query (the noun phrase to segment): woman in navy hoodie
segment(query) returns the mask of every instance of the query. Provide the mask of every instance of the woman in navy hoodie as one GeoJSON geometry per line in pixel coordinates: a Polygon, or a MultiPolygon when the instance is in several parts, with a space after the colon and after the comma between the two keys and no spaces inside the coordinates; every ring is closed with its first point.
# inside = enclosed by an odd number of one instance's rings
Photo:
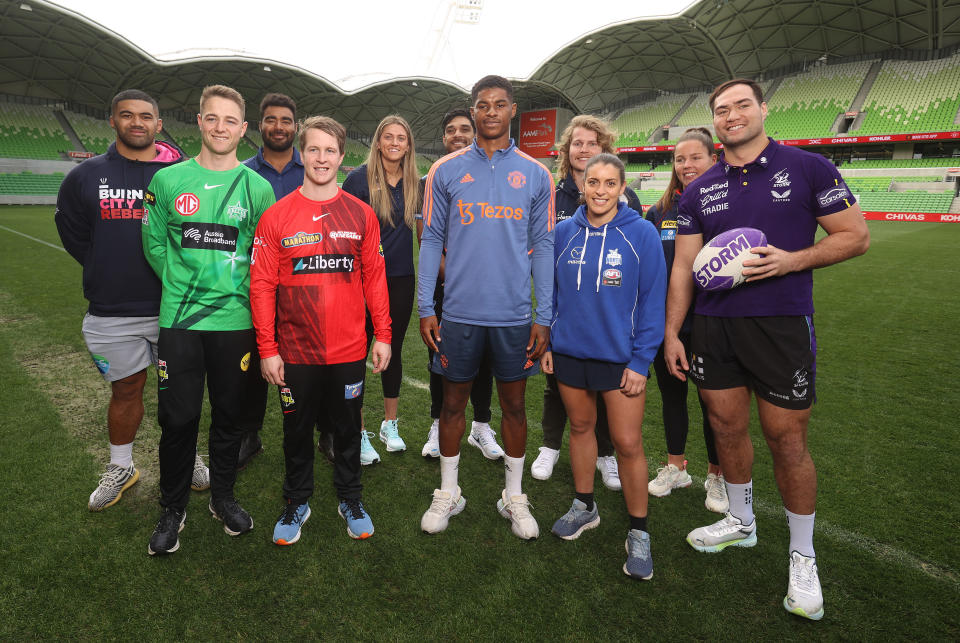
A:
{"type": "Polygon", "coordinates": [[[604,153],[593,157],[585,166],[584,203],[572,218],[557,225],[555,240],[555,274],[551,348],[540,361],[544,372],[555,374],[571,424],[570,457],[576,493],[571,509],[554,524],[552,533],[571,541],[584,531],[599,525],[599,512],[593,497],[594,465],[598,454],[594,430],[598,393],[606,405],[611,437],[617,454],[624,498],[631,519],[626,544],[628,557],[623,569],[630,576],[646,580],[652,577],[653,569],[647,525],[647,469],[641,434],[647,374],[663,337],[666,273],[661,242],[654,226],[619,199],[626,186],[624,166],[616,156],[604,153]]]}

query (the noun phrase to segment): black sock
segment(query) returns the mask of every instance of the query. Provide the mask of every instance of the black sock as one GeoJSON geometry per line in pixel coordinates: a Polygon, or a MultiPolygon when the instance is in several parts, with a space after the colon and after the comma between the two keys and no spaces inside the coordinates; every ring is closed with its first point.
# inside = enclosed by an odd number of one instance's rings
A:
{"type": "Polygon", "coordinates": [[[585,493],[576,492],[575,497],[586,505],[586,511],[592,511],[594,507],[594,496],[593,492],[585,493]]]}
{"type": "Polygon", "coordinates": [[[637,517],[630,515],[630,529],[637,529],[646,532],[647,530],[647,517],[637,517]]]}

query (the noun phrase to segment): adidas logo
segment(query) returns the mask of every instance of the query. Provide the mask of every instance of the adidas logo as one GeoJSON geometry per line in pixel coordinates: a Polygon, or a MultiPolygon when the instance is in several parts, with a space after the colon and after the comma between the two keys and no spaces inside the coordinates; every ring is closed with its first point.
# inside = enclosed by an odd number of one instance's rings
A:
{"type": "Polygon", "coordinates": [[[459,182],[462,184],[465,183],[473,182],[475,181],[473,177],[468,173],[463,176],[459,182]]]}

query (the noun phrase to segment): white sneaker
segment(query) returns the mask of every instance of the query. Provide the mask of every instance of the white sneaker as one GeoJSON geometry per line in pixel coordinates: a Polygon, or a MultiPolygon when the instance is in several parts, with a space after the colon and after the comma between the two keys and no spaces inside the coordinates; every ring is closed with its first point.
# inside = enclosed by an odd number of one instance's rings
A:
{"type": "Polygon", "coordinates": [[[423,457],[439,458],[440,454],[438,433],[439,429],[439,419],[434,419],[428,433],[427,440],[423,446],[421,453],[423,457]]]}
{"type": "Polygon", "coordinates": [[[421,521],[421,528],[425,533],[434,534],[444,531],[448,526],[450,517],[458,514],[463,511],[467,500],[461,495],[461,490],[458,486],[455,494],[439,489],[435,489],[431,505],[423,515],[421,521]]]}
{"type": "Polygon", "coordinates": [[[783,602],[784,607],[788,612],[813,620],[820,620],[824,615],[822,591],[818,576],[816,558],[803,556],[798,551],[792,551],[790,559],[788,590],[783,602]]]}
{"type": "Polygon", "coordinates": [[[540,480],[548,480],[551,476],[555,465],[559,458],[560,451],[543,446],[539,448],[539,454],[531,466],[531,474],[533,478],[540,480]]]}
{"type": "Polygon", "coordinates": [[[726,513],[729,509],[729,504],[724,479],[722,475],[717,475],[712,473],[708,473],[704,486],[706,492],[705,507],[709,510],[716,513],[726,513]]]}
{"type": "Polygon", "coordinates": [[[622,486],[619,477],[618,468],[618,464],[615,456],[602,456],[597,458],[596,465],[601,474],[602,482],[608,489],[616,491],[621,490],[622,486]]]}
{"type": "Polygon", "coordinates": [[[474,421],[468,439],[469,444],[481,450],[483,454],[487,459],[496,460],[503,458],[504,452],[498,444],[496,440],[496,435],[491,426],[487,423],[481,423],[474,421]]]}
{"type": "Polygon", "coordinates": [[[692,483],[692,479],[685,469],[679,469],[676,465],[668,464],[666,466],[658,469],[658,473],[656,477],[648,483],[648,490],[651,496],[662,497],[669,495],[673,489],[689,487],[692,483]]]}
{"type": "Polygon", "coordinates": [[[191,483],[191,489],[198,491],[203,491],[210,488],[211,484],[210,479],[210,472],[199,454],[196,454],[195,463],[191,483]]]}
{"type": "Polygon", "coordinates": [[[527,540],[534,539],[539,536],[539,526],[530,511],[530,504],[525,493],[508,498],[505,488],[497,504],[497,510],[503,517],[511,521],[512,532],[519,538],[527,540]]]}
{"type": "Polygon", "coordinates": [[[756,519],[749,525],[744,526],[740,520],[727,512],[722,519],[716,523],[695,529],[689,533],[686,539],[689,544],[695,549],[702,552],[713,553],[719,552],[729,546],[744,547],[753,547],[757,544],[756,527],[756,519]]]}

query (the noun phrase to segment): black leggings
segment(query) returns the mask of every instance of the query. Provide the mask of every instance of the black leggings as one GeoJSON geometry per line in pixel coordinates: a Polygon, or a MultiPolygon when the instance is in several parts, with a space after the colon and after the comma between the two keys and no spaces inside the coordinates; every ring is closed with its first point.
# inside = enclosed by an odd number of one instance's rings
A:
{"type": "MultiPolygon", "coordinates": [[[[388,398],[395,398],[399,397],[402,379],[402,347],[413,309],[416,280],[415,274],[401,276],[387,277],[387,283],[391,322],[392,341],[391,346],[392,350],[390,363],[387,369],[381,373],[383,397],[388,398]]],[[[366,327],[368,350],[373,338],[373,328],[371,319],[368,311],[366,319],[366,327]]]]}
{"type": "MultiPolygon", "coordinates": [[[[689,419],[687,404],[688,382],[679,380],[670,374],[665,363],[663,345],[661,345],[653,362],[656,378],[662,401],[662,414],[666,438],[667,450],[670,455],[684,455],[688,431],[689,419]]],[[[706,407],[698,393],[697,398],[701,408],[703,423],[703,432],[709,464],[719,465],[712,429],[710,425],[706,407]]],[[[689,345],[689,334],[682,334],[680,338],[686,349],[689,345]]]]}

